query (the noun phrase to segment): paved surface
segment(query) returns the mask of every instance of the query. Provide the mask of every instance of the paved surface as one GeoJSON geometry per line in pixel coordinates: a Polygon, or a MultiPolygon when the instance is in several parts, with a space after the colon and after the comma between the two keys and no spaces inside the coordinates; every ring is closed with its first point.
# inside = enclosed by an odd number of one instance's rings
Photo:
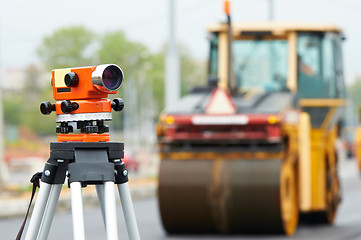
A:
{"type": "MultiPolygon", "coordinates": [[[[300,225],[295,235],[290,239],[325,239],[329,240],[350,239],[361,239],[361,176],[357,171],[354,161],[348,160],[341,163],[341,170],[340,174],[342,179],[343,195],[343,201],[340,207],[336,221],[335,226],[318,226],[300,225]]],[[[214,240],[233,239],[288,239],[287,237],[281,236],[254,236],[234,235],[230,236],[218,235],[213,236],[205,235],[168,236],[162,228],[160,220],[157,202],[156,198],[146,198],[148,199],[136,200],[134,206],[142,239],[152,239],[156,240],[161,239],[179,240],[208,239],[214,240]]],[[[105,233],[99,208],[92,208],[85,211],[86,239],[93,240],[105,239],[105,233]]],[[[63,212],[55,215],[50,233],[49,239],[55,240],[72,239],[72,225],[70,212],[63,212]]],[[[0,225],[1,239],[14,239],[23,219],[17,218],[5,219],[0,220],[0,225]]],[[[117,210],[118,217],[119,233],[119,239],[128,239],[122,213],[120,206],[117,210]]]]}

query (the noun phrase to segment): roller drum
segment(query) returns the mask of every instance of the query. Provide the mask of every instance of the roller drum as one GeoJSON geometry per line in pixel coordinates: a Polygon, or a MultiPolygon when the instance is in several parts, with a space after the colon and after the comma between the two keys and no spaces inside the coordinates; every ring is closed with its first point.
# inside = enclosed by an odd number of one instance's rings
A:
{"type": "Polygon", "coordinates": [[[217,231],[213,222],[211,206],[209,200],[209,184],[212,179],[212,162],[205,160],[188,160],[184,161],[162,160],[160,165],[159,180],[158,195],[161,217],[163,225],[167,232],[172,233],[214,232],[217,231]]]}
{"type": "MultiPolygon", "coordinates": [[[[291,225],[291,230],[285,230],[285,219],[287,215],[282,215],[281,196],[281,182],[283,159],[273,159],[261,160],[257,159],[239,160],[172,160],[166,159],[161,161],[158,190],[159,204],[163,225],[167,232],[172,233],[216,232],[225,233],[283,233],[292,234],[295,228],[291,225]]],[[[297,206],[291,206],[291,210],[297,210],[297,206]]]]}

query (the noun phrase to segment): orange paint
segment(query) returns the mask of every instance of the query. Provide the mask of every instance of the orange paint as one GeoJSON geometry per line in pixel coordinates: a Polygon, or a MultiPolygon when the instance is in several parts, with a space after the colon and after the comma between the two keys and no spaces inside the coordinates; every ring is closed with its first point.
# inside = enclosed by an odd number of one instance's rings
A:
{"type": "MultiPolygon", "coordinates": [[[[89,113],[106,112],[110,112],[112,111],[111,104],[111,100],[107,99],[100,99],[98,100],[76,100],[71,102],[76,102],[79,106],[80,107],[76,110],[72,111],[71,114],[84,113],[89,113]]],[[[60,101],[56,103],[56,114],[59,115],[64,114],[61,110],[61,103],[60,101]]]]}
{"type": "Polygon", "coordinates": [[[58,134],[58,142],[100,142],[109,142],[110,138],[109,134],[103,133],[105,134],[87,134],[82,133],[78,134],[58,134]]]}
{"type": "Polygon", "coordinates": [[[225,14],[229,16],[230,14],[230,1],[229,0],[225,0],[224,3],[224,12],[227,13],[225,14]]]}

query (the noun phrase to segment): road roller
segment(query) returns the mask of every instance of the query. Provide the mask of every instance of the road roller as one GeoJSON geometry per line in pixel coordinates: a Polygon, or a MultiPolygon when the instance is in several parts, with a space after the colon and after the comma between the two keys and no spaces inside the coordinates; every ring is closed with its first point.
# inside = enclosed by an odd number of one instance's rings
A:
{"type": "Polygon", "coordinates": [[[342,128],[342,116],[346,102],[341,47],[344,37],[341,29],[333,25],[287,22],[232,23],[228,22],[211,25],[208,29],[210,48],[207,86],[194,88],[174,105],[162,113],[156,127],[160,160],[158,193],[160,214],[164,228],[169,234],[188,233],[282,233],[291,236],[296,230],[300,216],[313,223],[333,224],[341,198],[337,163],[338,159],[335,144],[342,128]]]}
{"type": "MultiPolygon", "coordinates": [[[[354,155],[358,170],[360,173],[361,175],[361,126],[359,126],[355,129],[354,140],[354,155]]],[[[361,111],[359,111],[359,119],[361,119],[361,111]]]]}

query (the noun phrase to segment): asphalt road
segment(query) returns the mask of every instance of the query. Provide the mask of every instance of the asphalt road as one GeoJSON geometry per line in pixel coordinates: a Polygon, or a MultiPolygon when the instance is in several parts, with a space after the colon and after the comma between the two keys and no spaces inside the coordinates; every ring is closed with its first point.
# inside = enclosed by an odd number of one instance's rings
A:
{"type": "MultiPolygon", "coordinates": [[[[341,175],[343,191],[343,200],[336,219],[336,223],[332,226],[314,226],[301,224],[292,239],[325,239],[329,240],[352,239],[361,239],[361,177],[356,168],[355,162],[351,160],[341,162],[340,175],[341,175]]],[[[168,236],[162,228],[158,210],[157,199],[148,199],[135,201],[134,205],[141,237],[143,239],[159,240],[164,239],[175,240],[186,239],[184,240],[203,239],[219,240],[230,239],[287,239],[287,237],[281,235],[261,236],[257,236],[233,235],[229,236],[221,235],[188,235],[168,236]]],[[[84,210],[85,215],[86,239],[93,240],[106,239],[101,214],[98,208],[84,210]]],[[[49,239],[54,240],[72,239],[72,225],[71,214],[67,212],[55,214],[49,237],[49,239]]],[[[14,219],[4,219],[0,220],[0,239],[14,239],[23,219],[16,218],[14,219]]],[[[117,208],[119,239],[128,239],[124,221],[123,219],[121,207],[117,208]]]]}

